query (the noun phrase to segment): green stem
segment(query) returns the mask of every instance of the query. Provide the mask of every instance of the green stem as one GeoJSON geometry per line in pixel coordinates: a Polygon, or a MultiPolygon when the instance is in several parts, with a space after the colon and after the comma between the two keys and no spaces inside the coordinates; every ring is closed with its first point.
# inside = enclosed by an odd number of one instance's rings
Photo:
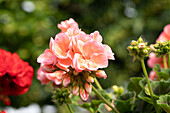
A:
{"type": "Polygon", "coordinates": [[[97,96],[105,102],[108,106],[112,108],[112,110],[116,112],[117,113],[119,113],[119,111],[108,102],[98,91],[93,85],[92,88],[94,92],[95,92],[97,96]]]}
{"type": "Polygon", "coordinates": [[[167,65],[166,55],[163,56],[163,62],[165,70],[166,69],[168,68],[167,65]]]}
{"type": "Polygon", "coordinates": [[[94,81],[96,85],[99,89],[103,89],[102,88],[100,84],[97,79],[96,77],[94,80],[94,81]]]}
{"type": "Polygon", "coordinates": [[[68,103],[66,104],[70,112],[70,113],[74,113],[71,108],[69,104],[68,103]]]}
{"type": "Polygon", "coordinates": [[[170,67],[170,53],[168,53],[168,59],[169,69],[170,67]]]}
{"type": "Polygon", "coordinates": [[[148,85],[149,90],[152,101],[153,101],[156,112],[157,113],[159,113],[159,109],[156,103],[156,101],[154,97],[154,94],[152,90],[150,82],[148,76],[144,62],[144,59],[140,59],[142,67],[146,80],[146,81],[148,85]]]}

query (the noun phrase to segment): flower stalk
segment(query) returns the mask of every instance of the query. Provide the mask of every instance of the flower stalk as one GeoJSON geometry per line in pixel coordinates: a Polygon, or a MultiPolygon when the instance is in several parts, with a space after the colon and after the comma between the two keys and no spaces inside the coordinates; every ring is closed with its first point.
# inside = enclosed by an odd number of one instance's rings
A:
{"type": "Polygon", "coordinates": [[[168,58],[168,63],[170,69],[170,53],[167,54],[168,58]]]}
{"type": "Polygon", "coordinates": [[[72,109],[68,103],[66,104],[70,112],[70,113],[74,113],[72,109]]]}
{"type": "Polygon", "coordinates": [[[103,89],[97,79],[96,77],[94,80],[94,81],[96,85],[99,89],[103,89]]]}
{"type": "Polygon", "coordinates": [[[152,101],[153,101],[156,112],[157,113],[159,113],[159,111],[158,107],[156,103],[156,101],[154,97],[154,94],[152,90],[151,85],[149,81],[148,75],[146,69],[144,61],[144,59],[140,59],[142,67],[144,73],[145,79],[146,77],[146,82],[147,82],[150,94],[152,101]]]}
{"type": "MultiPolygon", "coordinates": [[[[165,70],[166,69],[168,68],[167,64],[166,55],[163,56],[163,62],[165,70]]],[[[169,62],[169,61],[168,60],[168,62],[169,62]]]]}
{"type": "Polygon", "coordinates": [[[113,108],[111,109],[117,113],[121,113],[107,101],[98,91],[93,85],[92,87],[93,91],[95,92],[97,96],[101,99],[111,108],[113,108]]]}

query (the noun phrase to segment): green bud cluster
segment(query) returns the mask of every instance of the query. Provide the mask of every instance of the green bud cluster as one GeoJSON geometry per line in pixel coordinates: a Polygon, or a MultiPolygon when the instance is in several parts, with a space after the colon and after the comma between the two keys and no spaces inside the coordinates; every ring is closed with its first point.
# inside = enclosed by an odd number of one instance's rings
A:
{"type": "Polygon", "coordinates": [[[124,89],[121,85],[120,87],[116,85],[113,85],[112,88],[114,91],[114,95],[115,93],[116,97],[123,94],[124,93],[124,89]]]}
{"type": "Polygon", "coordinates": [[[71,101],[69,97],[70,93],[69,93],[67,88],[60,88],[62,89],[56,88],[56,90],[52,92],[53,94],[52,99],[54,100],[51,100],[55,103],[58,103],[60,106],[64,103],[71,103],[71,101]]]}
{"type": "Polygon", "coordinates": [[[170,40],[169,40],[165,42],[162,42],[158,41],[157,43],[152,46],[153,47],[152,51],[156,53],[157,57],[162,56],[170,52],[170,40]]]}
{"type": "Polygon", "coordinates": [[[128,49],[131,56],[134,56],[134,60],[136,60],[136,58],[140,58],[138,59],[142,58],[150,56],[149,55],[150,49],[147,45],[147,42],[144,42],[142,38],[140,36],[139,39],[137,41],[133,40],[132,41],[130,46],[128,46],[128,48],[126,49],[128,49]]]}

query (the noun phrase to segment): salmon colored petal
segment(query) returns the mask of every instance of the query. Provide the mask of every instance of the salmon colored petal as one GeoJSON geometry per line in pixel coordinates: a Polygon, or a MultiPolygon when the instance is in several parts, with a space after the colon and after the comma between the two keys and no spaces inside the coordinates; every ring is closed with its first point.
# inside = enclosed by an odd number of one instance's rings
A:
{"type": "Polygon", "coordinates": [[[68,29],[66,33],[67,36],[70,37],[79,35],[81,31],[78,27],[72,27],[68,29]]]}
{"type": "Polygon", "coordinates": [[[42,63],[48,65],[55,65],[57,61],[57,59],[51,51],[50,49],[46,49],[45,52],[38,57],[37,60],[38,63],[42,63]]]}
{"type": "Polygon", "coordinates": [[[170,41],[170,24],[169,24],[165,26],[164,29],[165,34],[169,37],[168,41],[169,39],[170,41]]]}
{"type": "Polygon", "coordinates": [[[105,50],[106,56],[107,54],[107,59],[114,60],[115,60],[114,55],[114,54],[109,46],[104,44],[103,46],[105,50]]]}
{"type": "Polygon", "coordinates": [[[62,83],[62,79],[57,79],[57,77],[54,81],[54,82],[56,85],[60,85],[62,83]]]}
{"type": "Polygon", "coordinates": [[[63,33],[61,33],[57,35],[54,41],[52,48],[53,53],[59,58],[68,58],[67,54],[69,47],[70,42],[69,37],[68,37],[63,33]]]}
{"type": "Polygon", "coordinates": [[[46,75],[49,80],[51,80],[55,81],[55,79],[62,79],[62,77],[65,72],[63,71],[56,71],[53,73],[47,73],[46,75]]]}
{"type": "Polygon", "coordinates": [[[54,40],[51,36],[50,41],[50,45],[49,43],[50,47],[50,50],[52,50],[53,42],[54,44],[54,40]]]}
{"type": "Polygon", "coordinates": [[[37,76],[38,74],[37,79],[40,80],[41,84],[44,85],[42,84],[47,84],[51,81],[46,77],[46,73],[44,73],[41,69],[40,67],[37,72],[37,76]]]}
{"type": "Polygon", "coordinates": [[[107,58],[105,54],[96,54],[95,56],[94,54],[88,62],[88,65],[87,69],[92,70],[97,70],[99,68],[106,68],[108,66],[108,62],[107,58]]]}
{"type": "Polygon", "coordinates": [[[71,18],[68,20],[62,21],[59,25],[58,23],[58,28],[61,29],[62,32],[66,32],[68,28],[74,27],[78,27],[78,26],[77,22],[73,21],[75,20],[71,18]]]}
{"type": "Polygon", "coordinates": [[[89,41],[85,43],[83,47],[83,56],[87,59],[89,59],[92,55],[97,54],[104,53],[105,51],[102,45],[103,44],[101,44],[96,41],[89,41]]]}
{"type": "Polygon", "coordinates": [[[54,65],[49,65],[41,64],[41,70],[46,73],[51,73],[55,71],[56,71],[56,67],[52,66],[54,65]]]}
{"type": "Polygon", "coordinates": [[[72,62],[72,61],[69,57],[66,59],[58,59],[58,63],[62,66],[64,67],[68,67],[71,66],[72,62]]]}
{"type": "Polygon", "coordinates": [[[73,64],[73,66],[76,71],[80,72],[85,69],[87,68],[85,67],[86,63],[82,56],[83,55],[81,55],[77,53],[74,55],[73,64]]]}
{"type": "Polygon", "coordinates": [[[100,43],[102,42],[102,37],[98,31],[94,31],[96,32],[90,34],[90,35],[93,39],[94,40],[100,43]]]}

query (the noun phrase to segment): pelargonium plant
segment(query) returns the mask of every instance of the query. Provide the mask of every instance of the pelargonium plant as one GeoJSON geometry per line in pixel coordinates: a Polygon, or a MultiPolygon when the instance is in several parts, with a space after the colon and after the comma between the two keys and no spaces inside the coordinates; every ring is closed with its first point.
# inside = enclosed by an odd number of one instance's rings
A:
{"type": "Polygon", "coordinates": [[[129,112],[137,113],[150,112],[163,113],[164,111],[169,112],[170,108],[169,104],[170,90],[170,81],[169,77],[170,71],[167,64],[167,58],[170,66],[170,51],[170,43],[169,39],[170,33],[170,25],[166,26],[163,32],[154,45],[148,46],[148,43],[143,41],[141,36],[137,41],[133,40],[128,48],[130,55],[134,57],[134,61],[139,58],[144,73],[144,77],[135,77],[131,78],[127,88],[128,92],[123,94],[124,90],[122,87],[114,86],[112,88],[114,92],[114,96],[110,94],[103,90],[96,78],[104,78],[108,77],[102,68],[106,68],[108,65],[108,60],[115,60],[114,55],[111,49],[108,45],[102,43],[102,37],[98,31],[96,31],[90,34],[87,34],[80,29],[76,21],[71,18],[69,20],[63,21],[57,26],[61,31],[60,33],[56,34],[55,38],[50,38],[49,48],[45,50],[43,54],[42,54],[37,58],[37,62],[40,63],[40,67],[37,73],[38,74],[37,78],[41,81],[42,84],[47,84],[51,81],[54,88],[53,95],[53,101],[61,106],[64,102],[66,104],[71,113],[73,113],[73,111],[69,104],[76,101],[72,97],[80,96],[83,101],[87,101],[91,93],[93,92],[101,99],[92,100],[90,104],[85,102],[79,106],[84,108],[88,110],[93,113],[99,112],[102,113],[108,113],[112,112],[117,113],[131,113],[129,112]],[[148,76],[145,66],[144,62],[144,58],[149,56],[150,60],[148,62],[149,66],[153,67],[152,75],[148,76]],[[93,85],[94,82],[98,88],[97,90],[93,85]],[[154,65],[153,63],[158,63],[158,65],[154,65]],[[164,57],[163,59],[156,57],[164,57]],[[157,73],[153,77],[153,73],[157,73]],[[147,109],[143,109],[146,105],[147,109]],[[159,63],[164,62],[163,65],[159,63]]]}
{"type": "MultiPolygon", "coordinates": [[[[13,53],[13,54],[5,50],[1,49],[0,50],[0,101],[2,101],[7,105],[11,105],[11,104],[10,100],[8,96],[13,95],[15,96],[24,94],[25,93],[26,93],[31,85],[34,73],[34,71],[32,67],[27,63],[29,62],[25,62],[16,54],[18,53],[13,53]]],[[[1,111],[4,112],[6,111],[1,111]]]]}

